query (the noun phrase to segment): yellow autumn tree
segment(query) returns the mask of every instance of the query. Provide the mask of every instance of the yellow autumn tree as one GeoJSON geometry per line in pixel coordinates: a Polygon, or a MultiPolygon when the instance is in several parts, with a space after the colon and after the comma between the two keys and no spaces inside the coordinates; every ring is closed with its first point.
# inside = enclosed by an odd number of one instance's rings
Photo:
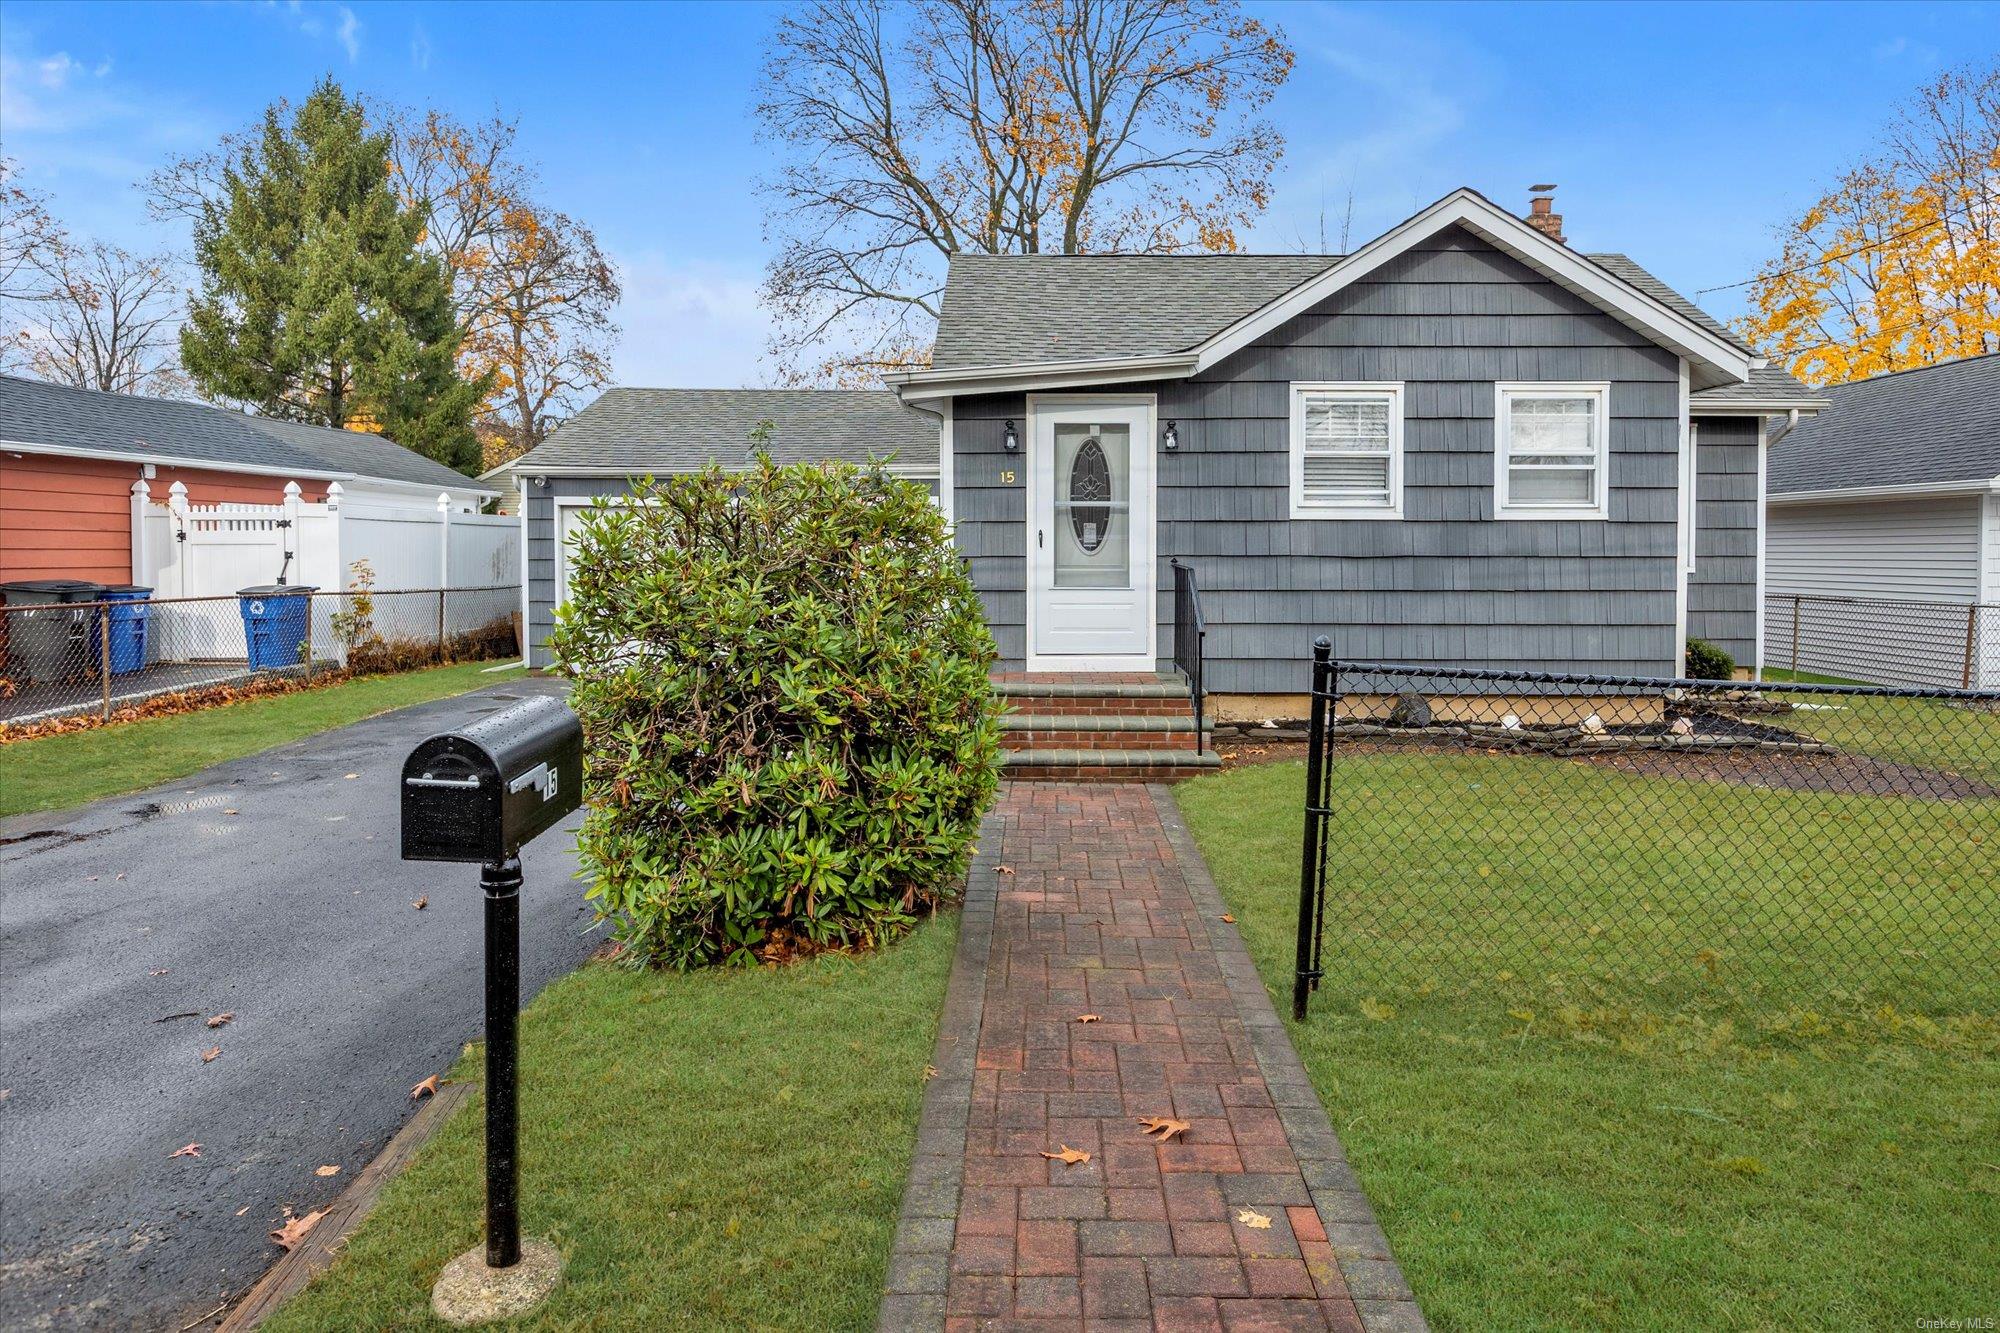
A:
{"type": "Polygon", "coordinates": [[[2000,350],[2000,68],[1950,71],[1922,88],[1889,125],[1880,153],[1846,172],[1836,185],[1781,229],[1782,246],[1751,283],[1751,311],[1738,328],[1755,345],[1809,384],[1833,383],[2000,350]]]}

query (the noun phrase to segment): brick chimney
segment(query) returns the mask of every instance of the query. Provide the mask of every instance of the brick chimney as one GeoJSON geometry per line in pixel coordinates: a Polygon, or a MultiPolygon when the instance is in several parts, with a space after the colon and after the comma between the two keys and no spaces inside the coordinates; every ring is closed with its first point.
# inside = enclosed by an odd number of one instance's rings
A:
{"type": "Polygon", "coordinates": [[[1525,219],[1528,224],[1559,243],[1566,243],[1562,215],[1553,212],[1553,192],[1557,186],[1553,184],[1539,184],[1530,187],[1531,195],[1530,211],[1525,219]]]}

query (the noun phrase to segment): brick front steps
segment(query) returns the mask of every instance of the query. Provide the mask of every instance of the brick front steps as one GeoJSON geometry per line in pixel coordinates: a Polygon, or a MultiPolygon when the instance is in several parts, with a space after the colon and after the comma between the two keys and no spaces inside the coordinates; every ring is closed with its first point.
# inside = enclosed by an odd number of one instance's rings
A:
{"type": "Polygon", "coordinates": [[[995,678],[994,687],[1010,708],[1002,719],[1004,777],[1017,780],[1170,781],[1208,771],[1220,765],[1209,744],[1198,747],[1188,690],[1177,677],[1135,676],[1118,677],[1013,676],[995,678]]]}

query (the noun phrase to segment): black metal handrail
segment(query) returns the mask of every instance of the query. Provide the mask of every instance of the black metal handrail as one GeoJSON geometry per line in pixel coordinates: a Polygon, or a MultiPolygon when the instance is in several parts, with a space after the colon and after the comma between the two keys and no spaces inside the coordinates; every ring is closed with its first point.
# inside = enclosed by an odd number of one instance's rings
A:
{"type": "Polygon", "coordinates": [[[1188,681],[1194,721],[1197,754],[1204,753],[1204,727],[1205,693],[1203,678],[1205,623],[1200,607],[1199,592],[1194,570],[1175,557],[1170,562],[1174,583],[1174,622],[1173,661],[1188,681]]]}

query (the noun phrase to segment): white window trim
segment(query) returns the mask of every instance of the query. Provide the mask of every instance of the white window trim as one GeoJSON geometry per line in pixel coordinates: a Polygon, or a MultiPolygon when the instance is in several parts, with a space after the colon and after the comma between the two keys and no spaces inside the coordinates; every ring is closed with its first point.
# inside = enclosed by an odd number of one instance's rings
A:
{"type": "Polygon", "coordinates": [[[1609,405],[1610,387],[1608,382],[1547,382],[1496,382],[1495,387],[1494,418],[1494,517],[1499,520],[1528,521],[1608,521],[1610,459],[1609,405]],[[1590,505],[1555,505],[1544,503],[1512,503],[1509,498],[1510,399],[1517,397],[1592,397],[1595,401],[1595,438],[1597,450],[1594,499],[1590,505]]]}
{"type": "Polygon", "coordinates": [[[1330,381],[1294,381],[1289,384],[1288,451],[1290,517],[1295,520],[1336,521],[1365,520],[1401,520],[1404,515],[1404,384],[1400,382],[1330,381]],[[1389,506],[1307,504],[1304,497],[1305,398],[1309,393],[1364,398],[1389,398],[1389,506]]]}

